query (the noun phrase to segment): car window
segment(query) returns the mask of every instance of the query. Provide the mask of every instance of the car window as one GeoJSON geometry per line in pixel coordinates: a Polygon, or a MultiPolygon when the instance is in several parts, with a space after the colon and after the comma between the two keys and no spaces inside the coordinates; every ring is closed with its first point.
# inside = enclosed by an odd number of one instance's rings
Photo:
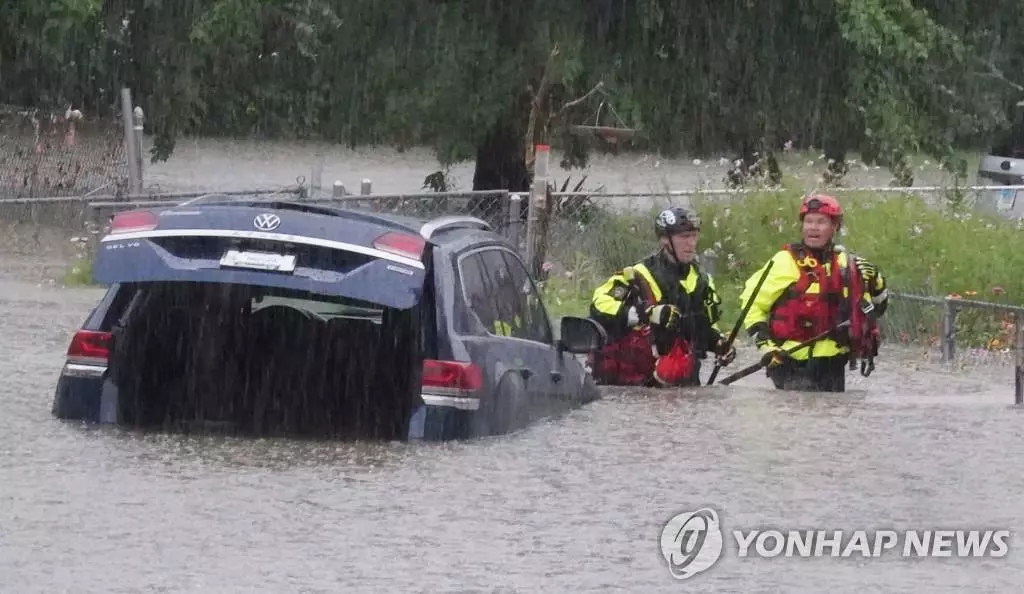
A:
{"type": "Polygon", "coordinates": [[[519,297],[515,282],[507,266],[501,251],[496,249],[489,249],[480,252],[482,267],[485,272],[485,279],[494,309],[494,324],[487,329],[495,334],[520,338],[525,338],[523,331],[525,314],[522,307],[523,303],[519,297]]]}
{"type": "Polygon", "coordinates": [[[532,340],[549,344],[553,342],[552,329],[542,300],[524,264],[517,256],[507,251],[501,251],[516,290],[516,299],[520,302],[519,309],[524,313],[522,337],[532,340]]]}
{"type": "MultiPolygon", "coordinates": [[[[459,266],[460,281],[469,307],[487,330],[493,331],[493,325],[496,318],[496,310],[486,274],[484,270],[480,253],[475,253],[461,259],[459,266]]],[[[462,329],[472,331],[471,324],[466,323],[462,329]]]]}

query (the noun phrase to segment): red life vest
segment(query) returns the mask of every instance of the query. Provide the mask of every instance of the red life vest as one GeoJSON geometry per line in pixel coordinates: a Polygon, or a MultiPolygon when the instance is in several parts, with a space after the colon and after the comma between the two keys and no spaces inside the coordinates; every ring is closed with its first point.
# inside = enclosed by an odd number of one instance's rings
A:
{"type": "Polygon", "coordinates": [[[879,328],[876,321],[863,312],[860,306],[866,290],[860,274],[850,265],[846,270],[849,281],[850,303],[854,306],[850,306],[850,315],[851,323],[848,333],[851,356],[851,363],[857,359],[870,360],[877,356],[881,338],[879,328]]]}
{"type": "Polygon", "coordinates": [[[689,345],[684,341],[677,338],[669,352],[657,360],[653,374],[654,379],[662,386],[678,386],[691,377],[694,370],[694,360],[689,345]]]}
{"type": "Polygon", "coordinates": [[[844,299],[843,290],[844,284],[836,253],[832,253],[829,273],[825,269],[824,263],[819,261],[804,248],[787,244],[783,249],[789,252],[797,264],[800,276],[796,282],[790,285],[773,307],[769,317],[769,329],[774,340],[781,341],[790,340],[800,342],[809,340],[827,331],[840,322],[840,311],[844,299]],[[819,286],[819,293],[807,293],[808,288],[816,281],[819,286]]]}
{"type": "MultiPolygon", "coordinates": [[[[675,384],[688,377],[693,371],[693,355],[686,341],[675,339],[671,352],[662,357],[656,357],[650,326],[645,324],[631,329],[621,338],[607,343],[604,348],[588,357],[588,361],[595,379],[607,385],[646,385],[654,378],[664,385],[675,384]]],[[[640,293],[637,305],[640,312],[656,303],[653,290],[649,285],[645,277],[638,275],[634,280],[640,293]]]]}
{"type": "Polygon", "coordinates": [[[655,369],[656,361],[652,348],[650,337],[650,328],[647,326],[632,329],[623,337],[608,343],[598,352],[588,357],[593,377],[602,383],[613,385],[644,385],[652,376],[655,369]]]}

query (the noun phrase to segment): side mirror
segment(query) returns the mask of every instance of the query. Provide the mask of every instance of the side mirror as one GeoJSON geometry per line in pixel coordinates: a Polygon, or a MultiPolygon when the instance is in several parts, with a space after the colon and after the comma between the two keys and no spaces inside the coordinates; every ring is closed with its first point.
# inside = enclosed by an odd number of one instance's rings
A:
{"type": "Polygon", "coordinates": [[[566,316],[561,318],[560,329],[560,337],[558,341],[558,348],[561,353],[567,351],[574,354],[585,354],[602,349],[607,341],[607,335],[603,327],[592,319],[586,318],[566,316]]]}

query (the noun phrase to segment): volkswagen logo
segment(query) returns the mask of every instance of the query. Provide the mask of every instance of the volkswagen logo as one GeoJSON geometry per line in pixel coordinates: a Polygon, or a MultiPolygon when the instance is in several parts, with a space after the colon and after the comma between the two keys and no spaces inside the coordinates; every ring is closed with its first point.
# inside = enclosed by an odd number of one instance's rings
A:
{"type": "Polygon", "coordinates": [[[265,231],[272,231],[279,227],[281,220],[277,215],[270,213],[264,213],[256,216],[253,222],[256,228],[265,231]]]}

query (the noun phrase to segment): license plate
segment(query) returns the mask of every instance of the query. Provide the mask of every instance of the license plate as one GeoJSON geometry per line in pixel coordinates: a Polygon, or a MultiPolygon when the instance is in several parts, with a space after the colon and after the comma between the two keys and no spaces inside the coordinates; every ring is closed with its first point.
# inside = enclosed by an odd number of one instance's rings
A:
{"type": "Polygon", "coordinates": [[[1012,210],[1017,196],[1017,192],[1013,190],[1000,190],[997,206],[997,210],[1012,210]]]}
{"type": "Polygon", "coordinates": [[[263,252],[228,250],[220,260],[220,265],[227,267],[245,268],[279,272],[293,272],[295,268],[295,256],[263,252]]]}

